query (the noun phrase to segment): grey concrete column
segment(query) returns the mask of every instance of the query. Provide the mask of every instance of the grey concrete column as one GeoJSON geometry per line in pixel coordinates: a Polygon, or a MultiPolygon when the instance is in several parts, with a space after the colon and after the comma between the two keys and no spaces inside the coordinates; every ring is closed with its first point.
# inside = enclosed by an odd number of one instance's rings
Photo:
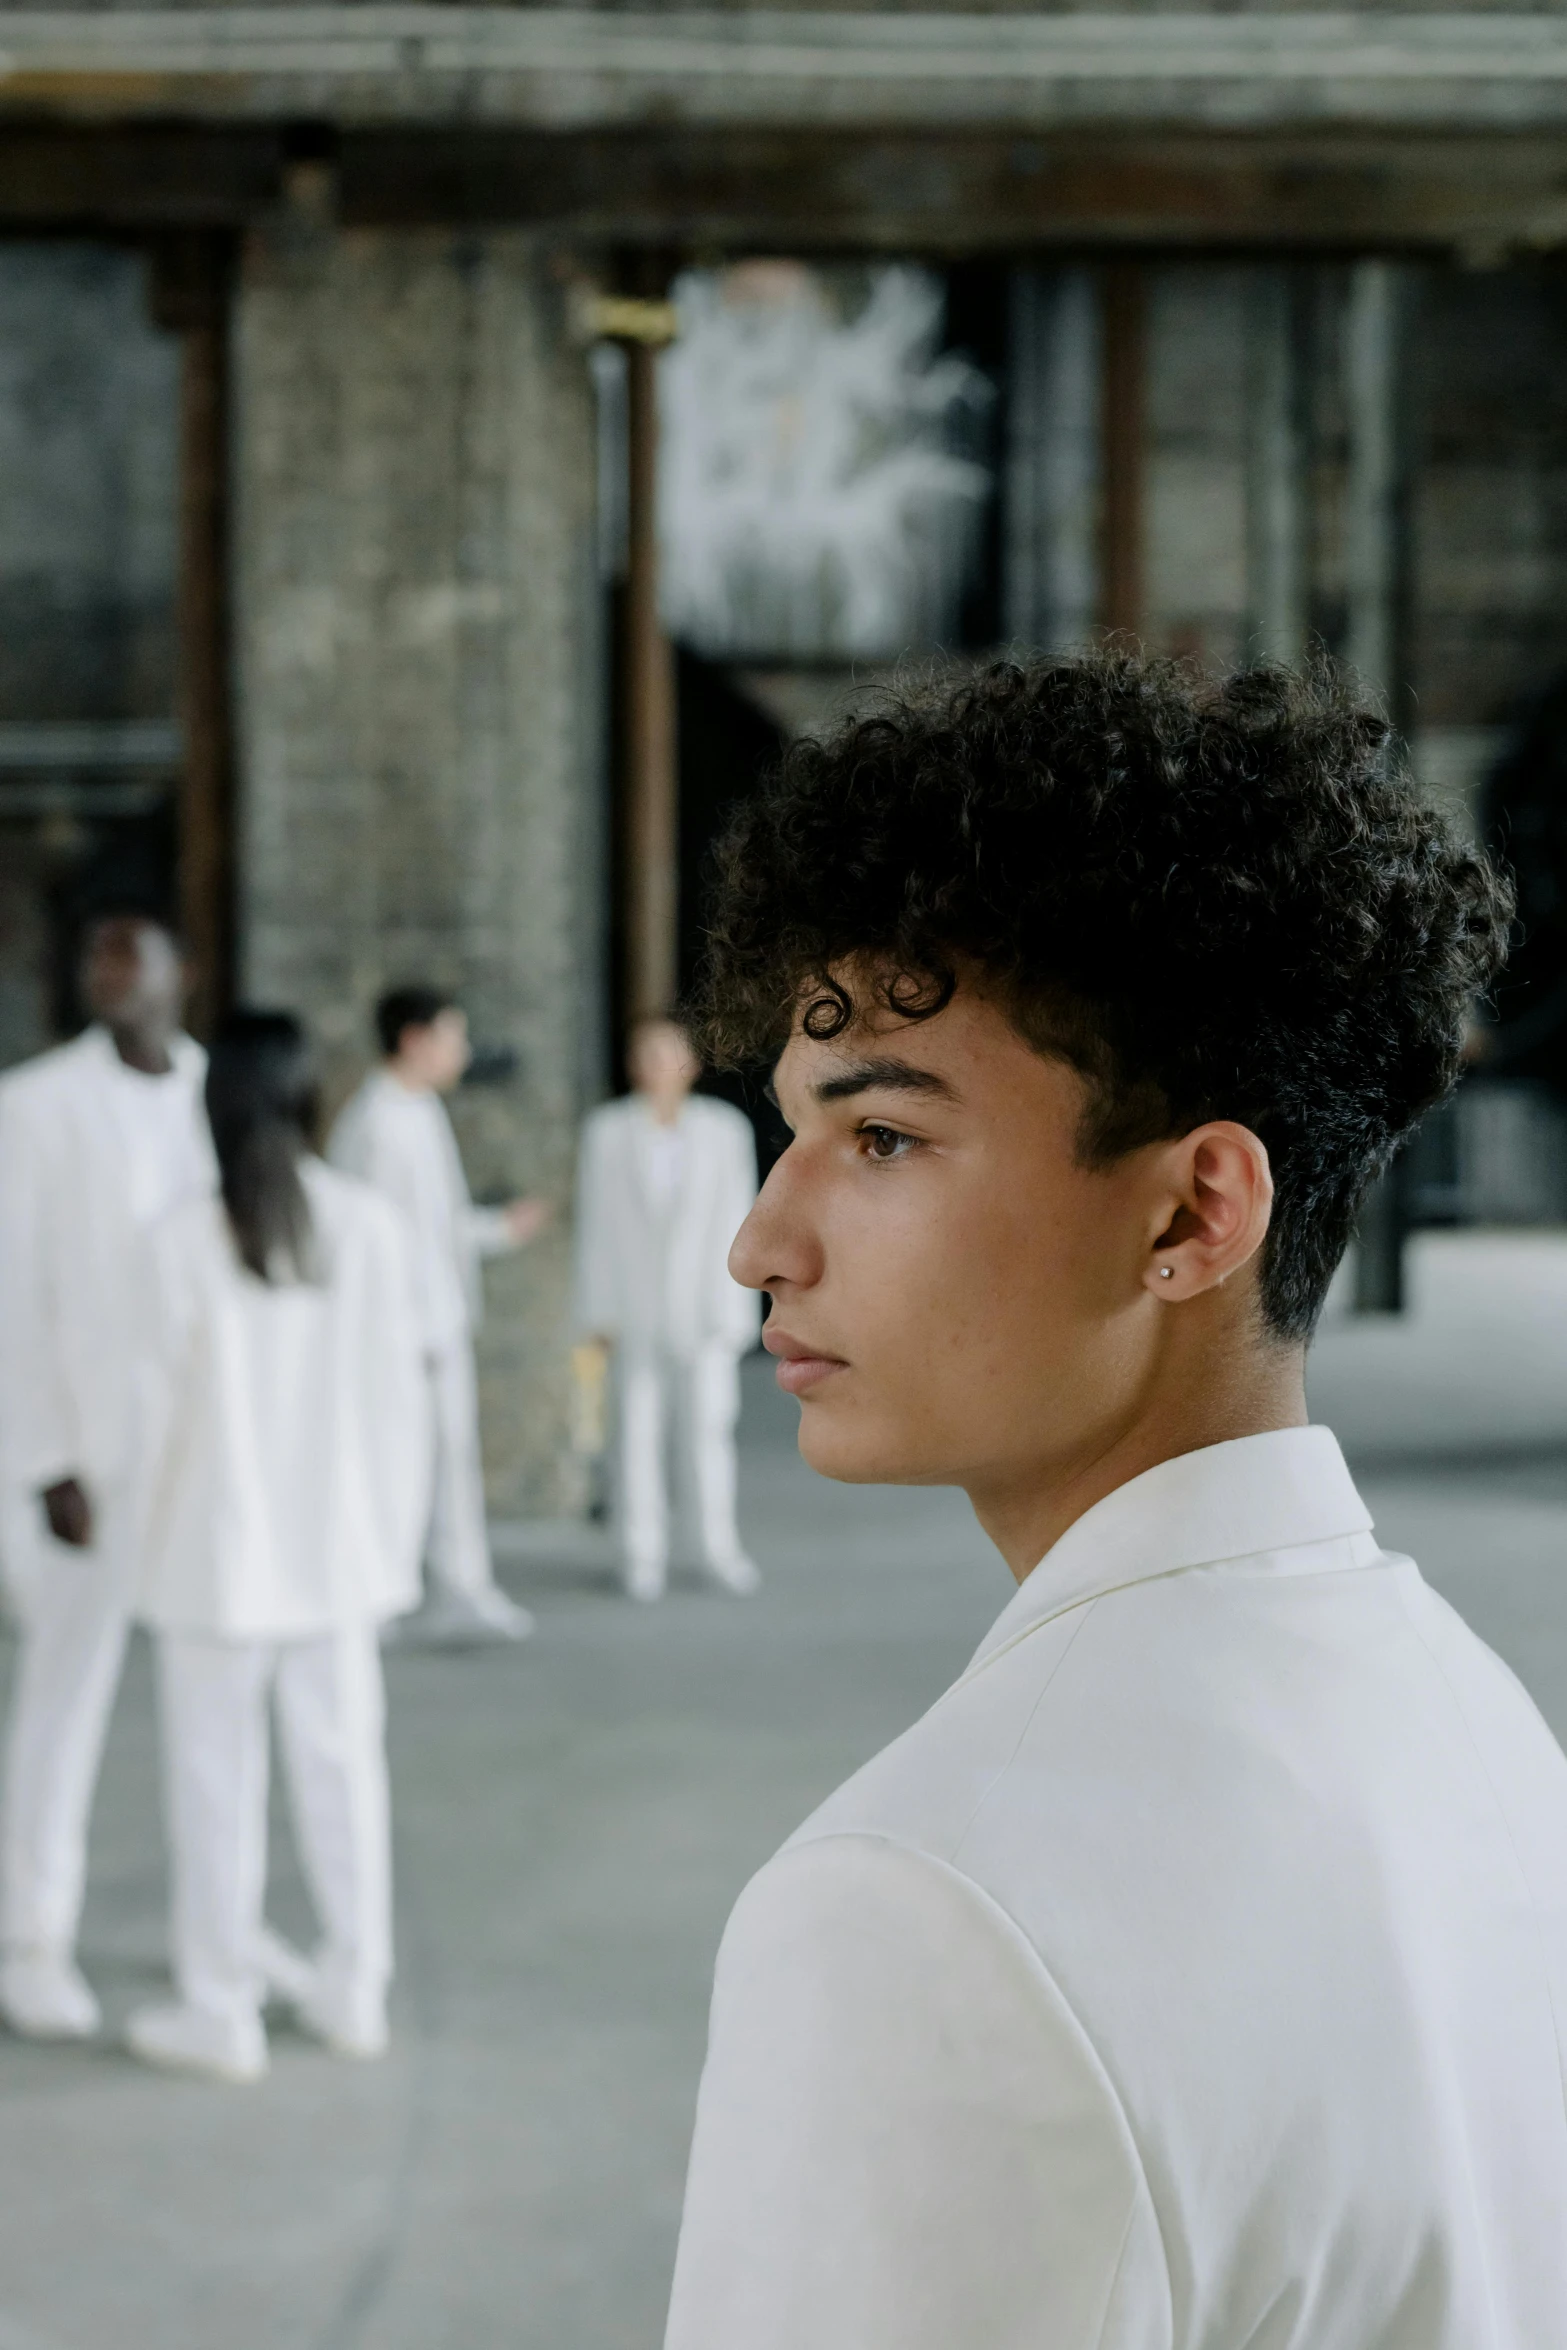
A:
{"type": "Polygon", "coordinates": [[[241,973],[251,998],[291,1005],[310,1017],[339,1095],[367,1059],[369,1007],[384,985],[424,977],[461,990],[480,1043],[498,1049],[500,1081],[464,1090],[453,1105],[472,1178],[481,1195],[543,1190],[561,1203],[554,1233],[491,1271],[482,1367],[492,1500],[503,1513],[569,1506],[575,1486],[567,1448],[566,1220],[576,1124],[599,1076],[603,900],[602,687],[593,540],[594,417],[585,356],[569,345],[561,302],[525,236],[316,231],[253,241],[244,256],[235,342],[241,973]]]}
{"type": "Polygon", "coordinates": [[[1403,306],[1402,272],[1395,263],[1378,259],[1359,262],[1351,270],[1344,326],[1343,384],[1348,433],[1345,533],[1346,659],[1374,687],[1391,698],[1397,690],[1403,472],[1400,406],[1400,331],[1403,306]]]}
{"type": "Polygon", "coordinates": [[[1022,268],[1013,273],[1010,300],[1004,554],[1004,632],[1022,648],[1051,649],[1079,642],[1097,625],[1101,598],[1100,560],[1102,319],[1097,279],[1089,269],[1022,268]]]}
{"type": "MultiPolygon", "coordinates": [[[[1401,681],[1399,644],[1403,578],[1404,460],[1400,388],[1404,287],[1399,266],[1383,259],[1358,262],[1351,272],[1344,326],[1344,393],[1348,432],[1345,530],[1346,660],[1397,710],[1401,681]]],[[[1369,1192],[1359,1220],[1355,1296],[1356,1310],[1397,1312],[1404,1305],[1404,1246],[1409,1226],[1407,1165],[1397,1161],[1369,1192]]]]}
{"type": "Polygon", "coordinates": [[[1256,270],[1250,291],[1248,325],[1247,578],[1249,647],[1258,658],[1292,661],[1302,656],[1308,634],[1307,487],[1302,389],[1293,277],[1288,267],[1273,265],[1256,270]]]}

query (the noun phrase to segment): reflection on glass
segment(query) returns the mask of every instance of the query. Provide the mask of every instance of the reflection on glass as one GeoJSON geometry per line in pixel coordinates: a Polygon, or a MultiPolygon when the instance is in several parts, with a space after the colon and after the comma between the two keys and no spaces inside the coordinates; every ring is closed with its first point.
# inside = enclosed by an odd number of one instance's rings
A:
{"type": "Polygon", "coordinates": [[[980,455],[993,387],[970,360],[941,348],[945,294],[938,276],[911,266],[821,270],[770,260],[684,274],[675,289],[682,334],[663,359],[661,509],[664,612],[670,631],[711,657],[814,663],[893,656],[911,646],[952,642],[975,559],[991,475],[980,455]]]}

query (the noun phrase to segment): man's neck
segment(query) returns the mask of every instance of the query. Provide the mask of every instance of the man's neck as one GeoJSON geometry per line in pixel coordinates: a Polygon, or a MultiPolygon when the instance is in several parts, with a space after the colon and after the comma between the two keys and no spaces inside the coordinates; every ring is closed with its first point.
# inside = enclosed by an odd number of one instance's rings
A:
{"type": "Polygon", "coordinates": [[[655,1124],[668,1130],[678,1125],[684,1111],[688,1097],[685,1093],[675,1096],[657,1096],[648,1092],[640,1092],[640,1098],[655,1124]]]}
{"type": "Polygon", "coordinates": [[[121,1064],[139,1073],[150,1076],[165,1076],[173,1070],[172,1046],[175,1032],[164,1028],[110,1026],[108,1032],[121,1064]]]}
{"type": "Polygon", "coordinates": [[[426,1096],[435,1093],[437,1089],[426,1080],[409,1071],[395,1059],[389,1059],[383,1062],[383,1073],[395,1082],[405,1092],[414,1096],[426,1096]]]}
{"type": "Polygon", "coordinates": [[[1071,1525],[1108,1494],[1165,1461],[1221,1443],[1308,1423],[1304,1378],[1305,1347],[1258,1342],[1231,1359],[1171,1376],[1168,1364],[1120,1424],[1104,1428],[1075,1458],[1043,1466],[1036,1472],[969,1487],[970,1498],[983,1529],[1003,1555],[1017,1581],[1022,1582],[1071,1525]]]}

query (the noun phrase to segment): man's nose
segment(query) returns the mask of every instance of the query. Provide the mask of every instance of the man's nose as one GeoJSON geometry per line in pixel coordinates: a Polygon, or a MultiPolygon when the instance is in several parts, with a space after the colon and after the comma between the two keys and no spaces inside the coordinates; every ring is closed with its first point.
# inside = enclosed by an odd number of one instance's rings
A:
{"type": "Polygon", "coordinates": [[[809,1285],[820,1276],[821,1250],[808,1215],[800,1168],[791,1149],[776,1163],[730,1249],[728,1264],[732,1278],[742,1286],[765,1291],[809,1285]]]}

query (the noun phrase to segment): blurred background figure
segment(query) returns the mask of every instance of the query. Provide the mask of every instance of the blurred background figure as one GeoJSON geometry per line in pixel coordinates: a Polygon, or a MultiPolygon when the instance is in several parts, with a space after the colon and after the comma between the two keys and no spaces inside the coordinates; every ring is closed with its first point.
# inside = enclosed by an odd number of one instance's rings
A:
{"type": "Polygon", "coordinates": [[[210,1184],[211,1157],[198,1095],[206,1056],[180,1028],[186,978],[180,949],[167,927],[136,912],[100,913],[86,933],[79,988],[92,1023],[75,1041],[26,1063],[0,1082],[0,1487],[6,1584],[21,1636],[8,1732],[0,1867],[4,1952],[0,1965],[0,2008],[15,2031],[37,2038],[84,2038],[99,2028],[99,2004],[75,1964],[90,1812],[106,1729],[124,1654],[136,1566],[133,1499],[138,1451],[135,1362],[144,1333],[139,1261],[146,1227],[173,1202],[210,1184]]]}
{"type": "Polygon", "coordinates": [[[138,2010],[126,2026],[131,2051],[152,2063],[250,2082],[268,2067],[261,2010],[269,1972],[307,2029],[339,2053],[372,2058],[384,2050],[391,1957],[390,1832],[378,1626],[415,1602],[428,1497],[429,1393],[408,1239],[401,1218],[365,1185],[327,1168],[309,1152],[316,1100],[303,1029],[284,1012],[234,1013],[215,1041],[206,1092],[222,1191],[178,1206],[151,1235],[147,1518],[138,1612],[156,1638],[177,2004],[138,2010]],[[298,1847],[323,1935],[313,1965],[262,1931],[267,1858],[269,1702],[276,1706],[298,1847]]]}
{"type": "Polygon", "coordinates": [[[375,1015],[383,1060],[346,1105],[331,1131],[328,1156],[337,1167],[370,1183],[401,1210],[411,1229],[435,1424],[435,1475],[427,1560],[432,1589],[422,1613],[400,1629],[400,1638],[446,1646],[522,1640],[533,1631],[533,1617],[497,1587],[487,1533],[473,1336],[482,1311],[481,1259],[528,1243],[549,1219],[547,1202],[519,1199],[499,1208],[478,1208],[470,1197],[455,1136],[441,1097],[458,1085],[472,1058],[466,1015],[450,997],[433,988],[413,985],[383,995],[375,1015]]]}
{"type": "Polygon", "coordinates": [[[665,1590],[671,1547],[666,1451],[673,1453],[677,1502],[696,1565],[719,1587],[742,1596],[758,1588],[758,1572],[741,1547],[736,1521],[735,1427],[739,1405],[738,1361],[758,1336],[760,1302],[730,1279],[728,1248],[756,1196],[755,1146],[749,1122],[729,1104],[692,1095],[700,1067],[685,1031],[671,1019],[649,1019],[633,1030],[628,1057],[633,1093],[593,1111],[584,1127],[576,1226],[576,1317],[579,1331],[615,1351],[616,1529],[625,1589],[634,1599],[655,1600],[665,1590]]]}

